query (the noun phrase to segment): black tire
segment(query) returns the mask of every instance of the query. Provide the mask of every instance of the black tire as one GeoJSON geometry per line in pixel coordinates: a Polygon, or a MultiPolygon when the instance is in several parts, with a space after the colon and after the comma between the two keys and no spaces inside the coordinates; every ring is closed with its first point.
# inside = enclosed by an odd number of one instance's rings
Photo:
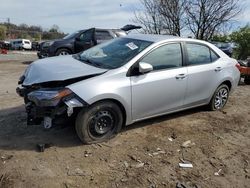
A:
{"type": "Polygon", "coordinates": [[[58,49],[56,52],[56,56],[65,55],[70,55],[71,53],[71,51],[67,49],[63,48],[62,49],[58,49]]]}
{"type": "Polygon", "coordinates": [[[75,126],[78,137],[80,138],[83,143],[87,144],[91,144],[101,142],[108,140],[113,137],[121,130],[123,122],[123,117],[122,112],[119,106],[113,102],[109,101],[102,101],[104,102],[99,102],[93,105],[86,109],[81,110],[77,116],[75,126]]]}
{"type": "Polygon", "coordinates": [[[223,109],[227,102],[229,97],[229,87],[227,85],[223,84],[219,86],[214,93],[214,94],[209,104],[209,109],[213,111],[219,110],[223,109]]]}
{"type": "Polygon", "coordinates": [[[250,85],[250,77],[246,77],[244,80],[244,82],[246,85],[250,85]]]}

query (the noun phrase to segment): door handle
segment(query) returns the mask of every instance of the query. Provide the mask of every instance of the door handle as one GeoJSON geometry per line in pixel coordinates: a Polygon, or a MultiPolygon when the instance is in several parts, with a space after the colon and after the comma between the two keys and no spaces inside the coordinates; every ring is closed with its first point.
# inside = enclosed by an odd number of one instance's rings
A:
{"type": "Polygon", "coordinates": [[[185,74],[178,74],[176,77],[176,79],[182,79],[186,78],[187,75],[185,74]]]}
{"type": "Polygon", "coordinates": [[[216,66],[215,71],[218,72],[222,70],[222,67],[217,67],[216,66]]]}

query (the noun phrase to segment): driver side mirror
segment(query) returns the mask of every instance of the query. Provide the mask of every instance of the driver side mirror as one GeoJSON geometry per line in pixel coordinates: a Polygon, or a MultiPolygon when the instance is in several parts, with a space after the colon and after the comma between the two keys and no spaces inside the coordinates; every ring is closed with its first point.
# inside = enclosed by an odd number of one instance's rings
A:
{"type": "Polygon", "coordinates": [[[140,62],[139,65],[139,72],[143,74],[150,72],[153,70],[153,66],[151,64],[143,62],[140,62]]]}

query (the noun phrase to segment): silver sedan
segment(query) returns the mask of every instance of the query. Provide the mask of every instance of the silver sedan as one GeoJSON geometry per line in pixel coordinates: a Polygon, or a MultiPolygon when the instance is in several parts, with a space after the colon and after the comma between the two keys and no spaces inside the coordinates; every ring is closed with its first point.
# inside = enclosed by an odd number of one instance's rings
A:
{"type": "Polygon", "coordinates": [[[50,127],[60,118],[76,117],[76,130],[79,137],[84,143],[94,143],[106,140],[110,138],[120,131],[123,125],[128,125],[141,120],[200,106],[207,105],[212,110],[220,110],[226,105],[229,95],[237,86],[240,76],[237,61],[229,57],[214,45],[203,41],[170,36],[150,35],[137,34],[115,39],[99,45],[78,54],[63,57],[49,58],[36,61],[29,66],[19,81],[18,93],[24,97],[28,116],[28,124],[43,123],[46,128],[50,127]]]}

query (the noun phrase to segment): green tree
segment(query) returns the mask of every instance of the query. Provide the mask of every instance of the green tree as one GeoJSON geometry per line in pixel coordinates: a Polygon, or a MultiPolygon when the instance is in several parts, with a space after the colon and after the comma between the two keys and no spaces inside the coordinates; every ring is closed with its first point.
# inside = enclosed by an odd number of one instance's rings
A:
{"type": "Polygon", "coordinates": [[[233,32],[230,36],[232,40],[233,41],[238,44],[238,48],[236,49],[237,57],[235,58],[242,59],[246,59],[249,55],[250,57],[250,25],[246,25],[246,26],[242,28],[238,31],[233,32]]]}
{"type": "Polygon", "coordinates": [[[212,41],[223,42],[228,42],[229,40],[229,36],[227,35],[215,35],[212,37],[212,41]]]}
{"type": "Polygon", "coordinates": [[[4,40],[6,37],[6,33],[7,29],[6,26],[0,25],[0,40],[4,40]]]}

